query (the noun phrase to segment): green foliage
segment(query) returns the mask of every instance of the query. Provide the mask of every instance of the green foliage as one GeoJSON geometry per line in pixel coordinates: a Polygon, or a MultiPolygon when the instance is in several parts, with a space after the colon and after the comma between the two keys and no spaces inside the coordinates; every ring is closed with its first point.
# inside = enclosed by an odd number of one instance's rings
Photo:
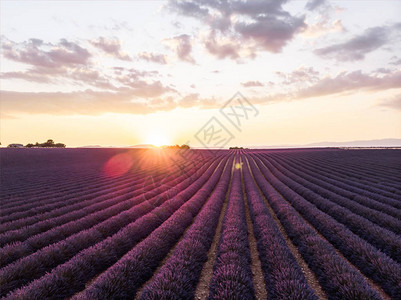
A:
{"type": "Polygon", "coordinates": [[[55,142],[51,139],[49,139],[45,142],[43,143],[39,143],[37,141],[35,144],[29,143],[24,147],[30,148],[35,147],[52,148],[65,148],[66,146],[65,144],[61,143],[53,143],[55,142]]]}

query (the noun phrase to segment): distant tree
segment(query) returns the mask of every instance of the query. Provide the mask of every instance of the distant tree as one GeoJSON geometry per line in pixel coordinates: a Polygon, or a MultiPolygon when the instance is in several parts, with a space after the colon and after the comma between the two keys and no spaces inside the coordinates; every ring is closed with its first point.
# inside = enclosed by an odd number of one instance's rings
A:
{"type": "Polygon", "coordinates": [[[182,149],[190,149],[190,146],[185,144],[184,144],[179,147],[182,149]]]}
{"type": "Polygon", "coordinates": [[[239,147],[235,146],[233,147],[229,147],[229,149],[245,149],[243,147],[239,147]]]}
{"type": "Polygon", "coordinates": [[[55,143],[54,140],[50,139],[49,138],[46,142],[42,143],[40,143],[36,142],[35,144],[29,143],[24,147],[30,148],[35,147],[58,148],[64,148],[67,146],[63,143],[55,143]]]}
{"type": "Polygon", "coordinates": [[[48,139],[47,142],[46,142],[42,144],[41,143],[42,147],[54,147],[54,141],[52,139],[48,139]]]}

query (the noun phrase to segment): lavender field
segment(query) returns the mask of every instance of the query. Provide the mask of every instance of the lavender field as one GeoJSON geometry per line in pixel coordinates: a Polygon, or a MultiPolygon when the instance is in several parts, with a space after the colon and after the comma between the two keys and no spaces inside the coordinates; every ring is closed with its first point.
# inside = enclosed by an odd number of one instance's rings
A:
{"type": "Polygon", "coordinates": [[[1,149],[0,260],[0,298],[5,299],[333,299],[401,299],[401,150],[381,149],[333,149],[253,150],[223,150],[125,149],[1,149]]]}

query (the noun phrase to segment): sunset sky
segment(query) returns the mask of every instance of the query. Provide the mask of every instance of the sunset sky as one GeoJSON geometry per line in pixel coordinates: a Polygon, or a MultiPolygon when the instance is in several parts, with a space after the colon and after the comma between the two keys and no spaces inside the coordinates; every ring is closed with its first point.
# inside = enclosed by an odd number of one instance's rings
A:
{"type": "Polygon", "coordinates": [[[1,16],[0,107],[1,115],[0,134],[2,146],[12,143],[42,142],[51,138],[68,146],[103,145],[126,146],[146,143],[163,144],[188,143],[194,147],[202,146],[201,133],[210,120],[217,121],[231,137],[227,145],[247,146],[313,143],[323,141],[344,141],[401,137],[401,1],[283,1],[279,0],[227,1],[204,0],[182,1],[2,1],[0,5],[1,16]],[[243,103],[249,106],[248,115],[242,114],[240,126],[236,126],[224,113],[225,104],[238,92],[244,96],[243,103]]]}

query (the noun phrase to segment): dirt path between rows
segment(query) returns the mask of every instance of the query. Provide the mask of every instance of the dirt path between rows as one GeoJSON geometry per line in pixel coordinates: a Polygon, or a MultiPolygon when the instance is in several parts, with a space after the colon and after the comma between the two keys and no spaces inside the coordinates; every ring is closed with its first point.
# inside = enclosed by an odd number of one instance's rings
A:
{"type": "Polygon", "coordinates": [[[316,295],[319,299],[326,300],[328,299],[321,286],[317,278],[314,273],[309,267],[299,252],[296,246],[292,242],[271,206],[257,183],[251,171],[248,160],[247,162],[249,170],[257,188],[258,188],[260,194],[263,198],[266,205],[269,211],[280,231],[286,243],[292,254],[296,260],[302,271],[309,285],[314,291],[316,295]]]}
{"type": "MultiPolygon", "coordinates": [[[[243,178],[242,167],[241,168],[241,178],[242,190],[244,197],[245,211],[246,215],[246,219],[248,231],[248,237],[252,263],[251,265],[253,285],[254,285],[256,299],[268,299],[266,287],[264,279],[264,275],[262,269],[261,262],[259,258],[259,254],[258,252],[256,239],[254,233],[253,224],[251,220],[250,213],[247,196],[246,195],[244,182],[243,178]]],[[[243,162],[241,160],[241,167],[243,162]]]]}
{"type": "MultiPolygon", "coordinates": [[[[198,215],[195,216],[191,224],[186,228],[184,232],[175,245],[171,248],[169,252],[166,256],[162,261],[154,272],[152,277],[142,285],[140,289],[138,289],[137,293],[134,299],[139,300],[142,293],[146,286],[153,281],[155,277],[159,272],[160,270],[166,263],[174,253],[177,247],[181,241],[185,236],[187,232],[192,226],[192,225],[196,220],[197,217],[203,208],[209,200],[211,196],[214,192],[218,185],[223,175],[225,170],[228,166],[228,159],[223,169],[220,177],[218,181],[213,189],[208,196],[207,200],[205,202],[200,210],[199,209],[198,215]]],[[[214,170],[213,174],[214,174],[219,166],[220,166],[221,162],[216,166],[215,172],[214,170]]]]}
{"type": "MultiPolygon", "coordinates": [[[[297,212],[301,219],[310,226],[317,236],[318,236],[324,240],[332,246],[336,252],[343,260],[349,264],[366,280],[368,284],[372,286],[384,300],[391,300],[391,297],[385,293],[383,289],[377,284],[372,280],[366,276],[361,272],[357,266],[356,266],[351,262],[331,243],[307,220],[294,208],[297,212]]],[[[291,206],[292,206],[290,202],[278,191],[276,190],[274,186],[272,186],[281,197],[291,206]]],[[[266,198],[265,201],[266,202],[270,210],[271,209],[270,205],[268,203],[266,198]]],[[[268,169],[269,169],[264,163],[260,160],[261,163],[268,169]]],[[[276,215],[273,215],[276,217],[279,223],[279,221],[276,215]]],[[[296,248],[294,244],[293,247],[295,247],[296,248]]],[[[298,255],[300,256],[299,252],[298,255]]],[[[304,263],[306,264],[305,260],[304,263]]]]}
{"type": "Polygon", "coordinates": [[[216,259],[217,253],[218,245],[220,238],[223,221],[227,206],[229,195],[231,189],[232,179],[234,167],[234,162],[231,170],[230,180],[221,212],[220,214],[218,223],[213,241],[208,253],[208,261],[204,264],[197,287],[195,293],[195,299],[202,300],[206,299],[209,295],[209,286],[213,273],[213,266],[216,259]]]}

